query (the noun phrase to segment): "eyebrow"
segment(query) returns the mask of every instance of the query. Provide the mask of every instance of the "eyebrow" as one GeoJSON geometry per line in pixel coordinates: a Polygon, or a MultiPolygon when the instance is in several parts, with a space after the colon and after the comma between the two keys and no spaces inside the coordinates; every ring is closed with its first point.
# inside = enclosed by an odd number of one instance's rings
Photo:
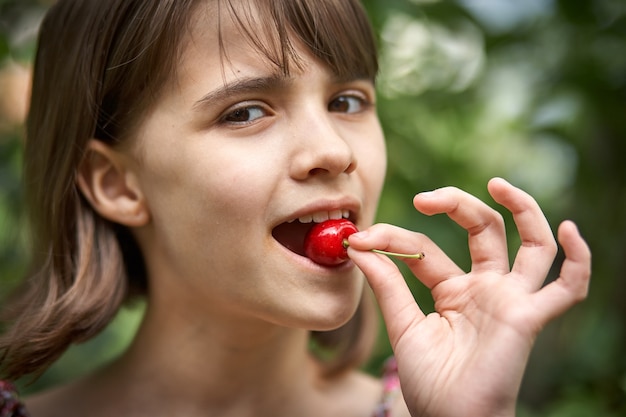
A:
{"type": "Polygon", "coordinates": [[[216,103],[222,102],[233,96],[259,92],[266,92],[286,87],[291,83],[291,79],[282,75],[277,74],[264,77],[253,77],[238,79],[232,82],[226,83],[221,87],[214,90],[208,93],[193,104],[193,110],[199,110],[204,107],[216,103]]]}
{"type": "MultiPolygon", "coordinates": [[[[193,109],[198,111],[207,106],[226,101],[233,96],[254,93],[273,91],[285,88],[293,82],[293,78],[282,74],[272,74],[272,75],[261,77],[251,77],[238,79],[234,81],[226,83],[221,87],[209,92],[194,103],[193,109]]],[[[332,77],[330,82],[336,84],[341,84],[356,80],[365,80],[368,78],[358,77],[332,77]]]]}

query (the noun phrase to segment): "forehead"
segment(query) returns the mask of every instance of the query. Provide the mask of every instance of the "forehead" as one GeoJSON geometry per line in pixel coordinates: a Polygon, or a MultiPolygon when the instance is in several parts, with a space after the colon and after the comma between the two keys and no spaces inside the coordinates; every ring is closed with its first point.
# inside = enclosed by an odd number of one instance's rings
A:
{"type": "Polygon", "coordinates": [[[273,68],[282,72],[287,75],[292,67],[298,67],[300,59],[293,44],[295,35],[291,32],[287,33],[286,23],[273,20],[274,16],[266,7],[261,7],[262,2],[240,1],[218,1],[202,2],[196,9],[191,20],[191,24],[183,45],[183,59],[195,59],[197,54],[202,54],[212,59],[211,66],[219,66],[222,70],[229,66],[233,58],[239,55],[247,55],[257,60],[258,64],[273,68]]]}
{"type": "Polygon", "coordinates": [[[182,92],[189,98],[222,87],[242,77],[264,77],[288,79],[302,74],[313,61],[328,72],[328,76],[338,82],[354,80],[368,80],[374,83],[377,71],[376,48],[370,25],[362,9],[356,8],[359,4],[357,0],[200,0],[191,11],[175,53],[166,58],[171,60],[174,67],[162,85],[157,87],[165,96],[174,97],[182,92]]]}
{"type": "Polygon", "coordinates": [[[195,11],[186,35],[183,39],[180,58],[176,64],[176,79],[178,88],[195,90],[198,94],[221,87],[241,77],[277,74],[280,65],[275,64],[273,58],[274,52],[268,49],[275,44],[273,37],[259,22],[259,11],[251,6],[244,10],[240,2],[232,3],[227,7],[217,1],[204,2],[195,11]],[[241,16],[246,19],[244,23],[241,16]]]}
{"type": "Polygon", "coordinates": [[[238,49],[244,48],[285,75],[301,69],[301,53],[314,56],[339,79],[354,79],[358,78],[374,80],[378,69],[376,45],[368,17],[358,0],[205,0],[196,5],[187,38],[187,44],[196,42],[213,55],[218,55],[220,65],[229,60],[229,56],[238,49]]]}

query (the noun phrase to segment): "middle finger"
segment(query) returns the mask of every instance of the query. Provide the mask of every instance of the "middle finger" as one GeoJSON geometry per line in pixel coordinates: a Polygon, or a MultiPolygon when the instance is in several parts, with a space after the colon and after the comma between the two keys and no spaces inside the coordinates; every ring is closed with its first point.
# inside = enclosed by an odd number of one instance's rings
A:
{"type": "Polygon", "coordinates": [[[468,240],[470,255],[472,262],[472,270],[477,272],[489,270],[507,274],[510,268],[507,248],[505,227],[502,215],[477,198],[455,187],[445,187],[434,191],[417,194],[413,201],[415,208],[424,214],[431,215],[444,213],[468,232],[468,240]]]}

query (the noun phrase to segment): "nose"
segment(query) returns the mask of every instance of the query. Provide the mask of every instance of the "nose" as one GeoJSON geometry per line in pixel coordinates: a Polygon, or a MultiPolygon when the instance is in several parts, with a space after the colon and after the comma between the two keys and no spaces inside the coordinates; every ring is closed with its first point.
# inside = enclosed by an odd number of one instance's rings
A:
{"type": "Polygon", "coordinates": [[[357,168],[357,161],[351,145],[333,125],[331,121],[325,117],[297,127],[297,149],[291,163],[291,175],[293,179],[302,180],[314,177],[335,177],[344,173],[349,174],[357,168]]]}

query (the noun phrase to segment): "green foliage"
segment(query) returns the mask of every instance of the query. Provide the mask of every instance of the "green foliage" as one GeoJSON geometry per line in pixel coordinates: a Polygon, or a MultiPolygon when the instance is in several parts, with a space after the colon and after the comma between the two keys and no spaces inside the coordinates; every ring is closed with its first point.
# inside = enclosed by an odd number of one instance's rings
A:
{"type": "MultiPolygon", "coordinates": [[[[529,191],[538,199],[554,229],[563,218],[575,219],[595,254],[590,299],[545,329],[537,342],[521,392],[520,415],[547,416],[614,416],[626,414],[626,322],[624,270],[626,266],[626,167],[623,163],[626,147],[626,4],[617,1],[545,2],[414,1],[410,2],[371,2],[380,23],[382,53],[379,110],[388,140],[390,166],[387,186],[380,210],[379,219],[427,233],[464,267],[468,268],[466,238],[447,218],[426,218],[414,212],[410,204],[413,193],[450,184],[467,190],[490,202],[484,186],[490,177],[501,176],[529,191]]],[[[427,311],[430,306],[430,295],[407,274],[416,297],[427,311]]],[[[512,223],[508,230],[513,256],[518,243],[512,223]]],[[[559,268],[555,268],[549,279],[557,278],[559,268]]]]}
{"type": "MultiPolygon", "coordinates": [[[[455,184],[490,202],[485,183],[493,176],[503,176],[536,196],[554,229],[563,218],[575,219],[595,254],[590,298],[547,328],[538,339],[521,392],[519,415],[549,417],[603,416],[614,417],[626,415],[626,266],[626,101],[626,4],[620,0],[491,2],[419,0],[365,0],[380,37],[381,63],[378,109],[388,142],[389,165],[388,180],[380,206],[379,219],[428,234],[464,268],[469,268],[465,233],[443,216],[428,218],[415,212],[410,202],[415,192],[455,184]]],[[[19,126],[0,132],[0,280],[13,283],[20,275],[27,255],[16,241],[20,241],[19,221],[19,126]]],[[[93,365],[109,358],[108,346],[123,346],[135,327],[140,313],[125,313],[107,332],[81,349],[72,350],[45,378],[47,385],[81,372],[75,358],[101,358],[90,361],[93,365]]],[[[15,20],[0,19],[0,64],[8,57],[24,57],[33,52],[28,42],[14,44],[15,20]]],[[[12,2],[0,1],[1,16],[16,17],[39,7],[33,2],[12,2]]],[[[407,273],[407,279],[420,305],[427,311],[433,309],[429,293],[407,273]]],[[[369,370],[375,372],[390,350],[383,337],[369,370]]],[[[512,257],[519,242],[512,223],[508,230],[512,257]]],[[[558,264],[549,278],[558,276],[558,264]]]]}

